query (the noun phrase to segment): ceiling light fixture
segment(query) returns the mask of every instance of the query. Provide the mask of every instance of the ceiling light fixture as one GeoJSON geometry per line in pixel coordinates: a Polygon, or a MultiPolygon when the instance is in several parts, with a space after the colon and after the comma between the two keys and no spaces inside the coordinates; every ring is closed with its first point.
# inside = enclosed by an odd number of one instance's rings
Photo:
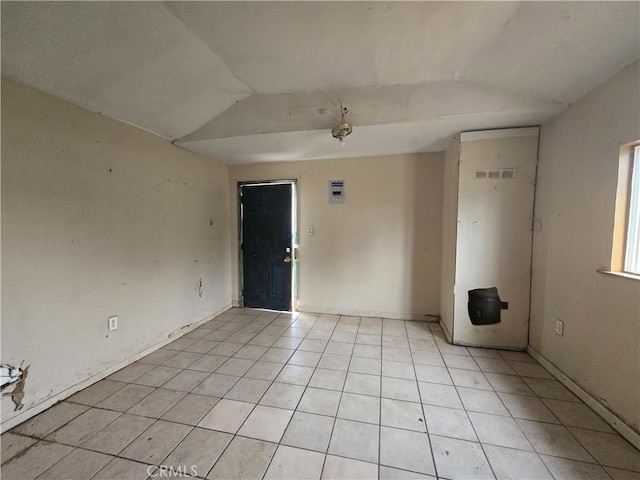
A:
{"type": "Polygon", "coordinates": [[[353,128],[351,124],[345,122],[345,114],[350,113],[347,107],[343,106],[341,102],[340,106],[341,116],[341,120],[340,124],[332,128],[331,132],[333,137],[339,139],[341,146],[344,146],[344,138],[352,133],[353,128]]]}

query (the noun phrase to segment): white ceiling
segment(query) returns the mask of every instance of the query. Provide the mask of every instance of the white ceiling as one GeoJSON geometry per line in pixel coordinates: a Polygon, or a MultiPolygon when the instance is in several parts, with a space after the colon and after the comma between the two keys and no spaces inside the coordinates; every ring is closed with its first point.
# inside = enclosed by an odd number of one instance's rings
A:
{"type": "Polygon", "coordinates": [[[542,123],[640,57],[640,2],[90,2],[2,2],[2,74],[163,136],[184,148],[208,155],[229,164],[433,151],[444,150],[450,137],[459,131],[531,125],[542,123]],[[330,128],[338,122],[340,101],[349,107],[354,130],[343,149],[330,135],[330,128]]]}

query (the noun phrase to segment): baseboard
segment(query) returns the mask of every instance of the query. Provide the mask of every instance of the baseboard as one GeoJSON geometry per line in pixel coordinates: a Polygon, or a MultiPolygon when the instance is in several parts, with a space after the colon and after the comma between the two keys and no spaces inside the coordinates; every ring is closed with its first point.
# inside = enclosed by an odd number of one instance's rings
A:
{"type": "Polygon", "coordinates": [[[628,441],[637,449],[640,450],[640,434],[633,429],[601,403],[572,380],[558,368],[529,345],[527,352],[535,359],[559,381],[595,412],[616,431],[628,441]]]}
{"type": "Polygon", "coordinates": [[[181,337],[221,314],[229,310],[233,306],[227,305],[203,319],[195,323],[190,324],[179,329],[160,342],[128,358],[113,365],[97,374],[92,376],[73,386],[49,398],[4,422],[0,426],[0,432],[2,433],[26,421],[61,401],[97,382],[132,363],[181,337]]]}
{"type": "Polygon", "coordinates": [[[443,331],[447,341],[452,344],[453,342],[453,338],[452,334],[448,329],[441,316],[439,319],[439,323],[443,331]]]}
{"type": "Polygon", "coordinates": [[[337,308],[330,308],[309,306],[298,304],[296,310],[300,312],[307,313],[327,314],[363,317],[371,317],[418,321],[438,322],[439,318],[439,315],[401,313],[373,311],[357,310],[353,310],[337,308]]]}
{"type": "Polygon", "coordinates": [[[527,346],[521,347],[506,345],[482,344],[472,343],[461,341],[453,343],[456,345],[467,347],[490,349],[494,349],[501,350],[519,352],[523,352],[527,351],[527,346]]]}

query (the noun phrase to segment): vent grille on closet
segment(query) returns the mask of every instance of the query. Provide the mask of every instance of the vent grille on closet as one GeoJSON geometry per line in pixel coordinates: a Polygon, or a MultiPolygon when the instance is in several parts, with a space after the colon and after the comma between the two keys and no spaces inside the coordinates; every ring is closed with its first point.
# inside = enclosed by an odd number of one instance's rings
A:
{"type": "Polygon", "coordinates": [[[475,170],[474,175],[474,179],[515,179],[515,169],[499,169],[493,170],[475,170]]]}

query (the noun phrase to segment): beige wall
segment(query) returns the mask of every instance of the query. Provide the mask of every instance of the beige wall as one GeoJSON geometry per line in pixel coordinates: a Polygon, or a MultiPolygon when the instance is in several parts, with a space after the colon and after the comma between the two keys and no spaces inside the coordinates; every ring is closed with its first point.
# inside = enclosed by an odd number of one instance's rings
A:
{"type": "Polygon", "coordinates": [[[252,180],[294,179],[298,181],[299,258],[298,267],[298,306],[300,310],[361,315],[412,318],[424,318],[424,314],[439,315],[442,199],[442,154],[419,154],[383,157],[263,164],[229,167],[229,174],[232,221],[231,236],[234,298],[237,302],[237,210],[236,195],[238,182],[252,180]],[[345,180],[346,204],[330,205],[328,201],[328,180],[345,180]],[[307,227],[313,227],[315,233],[307,235],[307,227]]]}
{"type": "Polygon", "coordinates": [[[168,141],[19,84],[2,79],[2,363],[31,365],[25,384],[24,409],[16,413],[8,396],[2,398],[3,427],[18,413],[28,416],[28,410],[152,346],[156,345],[185,326],[202,320],[231,305],[229,246],[229,199],[227,169],[215,162],[172,146],[168,141]],[[119,330],[107,332],[107,316],[119,314],[119,330]],[[202,296],[197,292],[202,278],[202,296]]]}
{"type": "Polygon", "coordinates": [[[536,199],[530,344],[538,352],[637,431],[640,427],[640,281],[611,276],[595,272],[600,267],[608,267],[611,261],[614,211],[618,170],[618,153],[621,145],[638,139],[640,131],[639,61],[575,103],[565,112],[542,126],[536,199]],[[564,320],[564,336],[555,335],[556,319],[564,320]]]}

